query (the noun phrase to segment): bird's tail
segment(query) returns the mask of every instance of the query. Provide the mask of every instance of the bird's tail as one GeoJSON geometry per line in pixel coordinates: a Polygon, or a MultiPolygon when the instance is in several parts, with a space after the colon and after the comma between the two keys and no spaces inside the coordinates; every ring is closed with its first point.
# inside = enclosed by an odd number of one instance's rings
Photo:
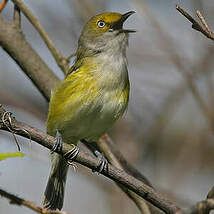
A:
{"type": "Polygon", "coordinates": [[[63,205],[64,197],[64,193],[66,181],[67,173],[68,169],[68,165],[65,159],[60,155],[56,153],[52,153],[54,154],[51,154],[51,161],[52,167],[51,165],[51,170],[47,185],[44,194],[43,203],[43,207],[47,209],[55,210],[57,209],[61,210],[61,209],[63,205]]]}

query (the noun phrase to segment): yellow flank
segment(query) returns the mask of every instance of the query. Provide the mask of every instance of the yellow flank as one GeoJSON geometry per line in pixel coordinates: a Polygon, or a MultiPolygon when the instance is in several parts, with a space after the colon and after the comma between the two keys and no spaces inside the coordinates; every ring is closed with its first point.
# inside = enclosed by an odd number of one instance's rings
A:
{"type": "Polygon", "coordinates": [[[96,86],[96,80],[94,77],[93,72],[96,68],[96,63],[89,63],[86,67],[81,66],[81,68],[67,76],[59,85],[57,85],[53,92],[52,97],[50,103],[48,119],[47,128],[47,133],[55,135],[55,131],[53,127],[55,125],[65,122],[68,117],[72,117],[72,115],[77,113],[78,107],[89,101],[87,100],[94,100],[98,96],[99,92],[96,86]],[[88,93],[90,88],[90,94],[88,93]],[[73,105],[71,108],[71,104],[73,105]]]}
{"type": "Polygon", "coordinates": [[[127,108],[129,100],[130,85],[129,81],[127,81],[126,85],[123,91],[122,90],[123,102],[125,103],[126,107],[124,108],[127,108]]]}

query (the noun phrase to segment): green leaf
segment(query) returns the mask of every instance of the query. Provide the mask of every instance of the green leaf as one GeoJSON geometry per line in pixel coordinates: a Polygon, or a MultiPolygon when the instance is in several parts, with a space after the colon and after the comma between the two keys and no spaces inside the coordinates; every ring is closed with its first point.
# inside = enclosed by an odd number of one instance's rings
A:
{"type": "Polygon", "coordinates": [[[24,154],[20,152],[15,152],[17,153],[0,153],[0,161],[4,160],[5,159],[15,157],[24,157],[24,154]]]}

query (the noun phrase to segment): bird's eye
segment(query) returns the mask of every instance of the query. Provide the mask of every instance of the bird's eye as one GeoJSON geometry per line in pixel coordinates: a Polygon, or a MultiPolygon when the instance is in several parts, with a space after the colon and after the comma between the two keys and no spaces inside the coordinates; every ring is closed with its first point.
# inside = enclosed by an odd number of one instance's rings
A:
{"type": "Polygon", "coordinates": [[[99,28],[103,28],[105,26],[105,22],[103,21],[98,21],[97,25],[99,28]]]}

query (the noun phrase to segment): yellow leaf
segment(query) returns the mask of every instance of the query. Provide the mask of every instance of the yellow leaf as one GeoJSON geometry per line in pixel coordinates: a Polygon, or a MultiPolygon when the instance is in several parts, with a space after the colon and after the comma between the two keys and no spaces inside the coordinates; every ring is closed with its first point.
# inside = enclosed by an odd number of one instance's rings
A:
{"type": "Polygon", "coordinates": [[[24,154],[20,152],[15,152],[17,153],[0,153],[0,161],[1,161],[8,158],[15,157],[24,157],[24,154]]]}

